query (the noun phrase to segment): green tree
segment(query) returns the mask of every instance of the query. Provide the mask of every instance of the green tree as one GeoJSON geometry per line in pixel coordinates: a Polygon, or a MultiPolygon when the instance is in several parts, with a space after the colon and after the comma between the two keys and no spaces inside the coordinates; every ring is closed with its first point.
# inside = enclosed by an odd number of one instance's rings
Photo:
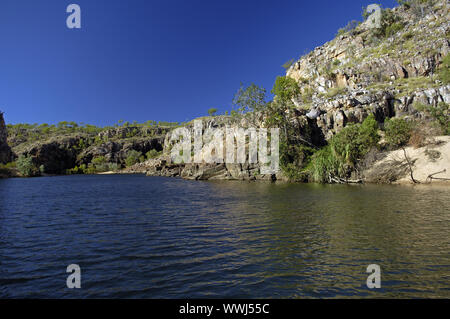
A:
{"type": "Polygon", "coordinates": [[[385,130],[386,132],[385,137],[388,144],[395,147],[400,147],[403,151],[404,156],[409,168],[411,180],[415,183],[420,183],[413,177],[413,164],[407,155],[405,147],[410,140],[413,129],[413,124],[403,119],[394,118],[392,119],[388,119],[385,124],[385,130]]]}
{"type": "Polygon", "coordinates": [[[208,114],[211,116],[215,116],[216,112],[217,114],[217,109],[215,108],[211,108],[208,110],[208,114]]]}
{"type": "Polygon", "coordinates": [[[281,102],[287,105],[292,105],[292,99],[300,94],[300,89],[296,81],[290,77],[278,76],[276,79],[275,83],[271,92],[279,98],[281,102]]]}
{"type": "Polygon", "coordinates": [[[134,150],[132,150],[127,153],[127,157],[125,161],[126,166],[128,167],[133,165],[139,162],[142,155],[142,153],[138,151],[134,150]]]}
{"type": "Polygon", "coordinates": [[[309,135],[310,131],[300,132],[291,122],[293,110],[295,109],[294,99],[298,99],[301,95],[300,88],[295,80],[291,78],[278,76],[271,91],[275,96],[273,101],[267,104],[265,108],[266,124],[270,127],[276,127],[280,129],[280,166],[287,175],[296,179],[300,176],[297,173],[305,164],[312,152],[312,145],[304,135],[309,135]]]}
{"type": "Polygon", "coordinates": [[[396,118],[387,119],[385,123],[385,136],[386,142],[390,145],[394,147],[401,147],[405,146],[408,142],[411,136],[412,128],[412,124],[404,119],[396,118]]]}
{"type": "Polygon", "coordinates": [[[36,168],[34,164],[31,156],[20,155],[17,160],[16,162],[16,166],[21,175],[28,177],[33,176],[36,174],[36,168]]]}
{"type": "Polygon", "coordinates": [[[266,90],[263,88],[256,85],[252,83],[249,87],[244,87],[241,83],[241,86],[235,96],[233,100],[233,104],[237,106],[238,111],[243,114],[249,112],[255,112],[263,110],[266,106],[266,90]]]}

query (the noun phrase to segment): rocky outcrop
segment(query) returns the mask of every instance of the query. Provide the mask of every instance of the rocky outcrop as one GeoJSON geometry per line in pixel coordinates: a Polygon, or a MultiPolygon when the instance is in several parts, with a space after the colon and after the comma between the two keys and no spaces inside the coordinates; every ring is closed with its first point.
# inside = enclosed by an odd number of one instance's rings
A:
{"type": "Polygon", "coordinates": [[[130,150],[135,150],[144,154],[153,149],[160,151],[162,150],[163,136],[152,138],[137,138],[119,139],[112,141],[103,141],[101,138],[96,140],[89,136],[85,135],[75,135],[73,136],[63,136],[51,138],[47,140],[33,143],[24,148],[20,148],[19,155],[31,156],[36,167],[43,165],[45,173],[50,174],[64,174],[67,170],[83,164],[89,164],[93,158],[103,156],[110,163],[116,163],[123,166],[130,150]]]}
{"type": "Polygon", "coordinates": [[[450,31],[449,10],[444,1],[439,1],[433,7],[423,11],[424,15],[418,18],[412,10],[399,7],[390,10],[396,16],[402,29],[385,39],[375,38],[372,29],[365,23],[325,44],[316,48],[296,62],[287,71],[286,77],[296,79],[303,94],[293,101],[299,109],[312,109],[321,111],[317,123],[326,139],[330,138],[349,123],[360,123],[370,114],[374,114],[379,123],[383,123],[385,118],[396,116],[421,116],[413,106],[417,103],[435,106],[440,102],[450,103],[450,86],[443,83],[435,76],[437,69],[450,50],[448,35],[450,31]]]}
{"type": "MultiPolygon", "coordinates": [[[[287,71],[286,76],[297,81],[302,94],[293,100],[296,109],[289,112],[288,116],[291,124],[303,138],[302,142],[311,146],[320,147],[349,124],[362,122],[372,113],[381,126],[387,117],[410,117],[421,118],[425,115],[416,109],[418,104],[436,106],[441,102],[450,103],[450,85],[441,82],[436,76],[436,72],[443,60],[450,50],[448,35],[450,31],[449,11],[444,1],[438,1],[432,9],[423,11],[424,15],[419,17],[411,10],[401,7],[390,10],[396,16],[401,26],[400,30],[384,38],[374,37],[373,26],[365,23],[325,44],[316,48],[296,62],[287,71]]],[[[237,179],[241,180],[268,179],[286,179],[282,174],[271,176],[260,176],[258,165],[196,164],[176,165],[169,162],[168,134],[165,141],[165,158],[142,163],[136,167],[136,171],[145,172],[149,175],[168,176],[177,176],[189,179],[237,179]]],[[[207,123],[207,127],[224,125],[222,120],[217,123],[207,123]]],[[[263,118],[258,125],[264,126],[263,118]]],[[[245,123],[238,123],[245,128],[245,123]]]]}
{"type": "Polygon", "coordinates": [[[7,163],[13,160],[13,154],[7,142],[7,131],[4,119],[3,113],[0,110],[0,163],[7,163]]]}
{"type": "MultiPolygon", "coordinates": [[[[289,108],[285,116],[294,137],[290,136],[289,144],[302,144],[317,149],[327,144],[328,140],[350,124],[363,122],[371,113],[382,126],[386,118],[399,117],[426,118],[418,108],[419,104],[436,106],[440,103],[450,103],[450,86],[436,74],[450,48],[449,34],[450,30],[449,10],[445,1],[441,0],[420,14],[403,6],[390,10],[398,23],[391,33],[376,28],[380,24],[367,21],[353,29],[347,31],[302,57],[287,70],[286,76],[295,80],[298,84],[301,94],[292,100],[296,108],[289,108]]],[[[164,151],[162,157],[137,164],[122,171],[132,173],[145,173],[152,176],[169,176],[203,180],[214,179],[259,180],[287,180],[283,173],[272,175],[262,175],[258,164],[173,164],[171,158],[170,127],[135,127],[125,126],[107,129],[94,136],[76,136],[62,137],[14,149],[16,153],[32,155],[37,165],[44,165],[47,173],[60,173],[77,165],[90,163],[94,158],[102,156],[110,163],[123,164],[129,151],[135,150],[144,154],[150,150],[164,151]]],[[[220,116],[203,118],[203,129],[231,127],[265,127],[265,112],[239,117],[220,116]]],[[[10,140],[13,146],[22,142],[19,137],[10,140]]],[[[192,131],[193,121],[184,126],[192,131]]]]}
{"type": "Polygon", "coordinates": [[[109,141],[98,145],[92,145],[82,151],[77,158],[77,165],[86,164],[91,162],[93,158],[102,156],[105,157],[106,161],[110,163],[124,164],[128,153],[132,150],[138,151],[144,154],[153,149],[159,152],[163,150],[163,145],[164,137],[156,137],[154,138],[137,138],[126,140],[109,141]]]}

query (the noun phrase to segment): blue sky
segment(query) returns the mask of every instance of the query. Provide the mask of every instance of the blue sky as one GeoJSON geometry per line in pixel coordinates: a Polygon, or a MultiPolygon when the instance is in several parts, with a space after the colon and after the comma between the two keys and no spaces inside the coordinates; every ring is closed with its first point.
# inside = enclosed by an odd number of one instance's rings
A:
{"type": "MultiPolygon", "coordinates": [[[[285,74],[281,65],[292,58],[296,58],[333,38],[338,29],[354,19],[360,20],[362,7],[375,1],[342,0],[338,1],[265,0],[167,0],[161,1],[143,0],[1,0],[0,5],[0,110],[4,111],[7,123],[45,123],[54,124],[61,121],[74,121],[104,126],[115,124],[119,120],[144,122],[148,120],[165,121],[185,121],[206,114],[210,107],[218,108],[220,113],[231,109],[231,101],[241,82],[248,84],[253,82],[270,90],[276,76],[285,74]],[[66,28],[66,7],[73,2],[81,6],[82,28],[78,30],[66,28]]],[[[386,7],[395,7],[395,0],[378,1],[386,7]]]]}

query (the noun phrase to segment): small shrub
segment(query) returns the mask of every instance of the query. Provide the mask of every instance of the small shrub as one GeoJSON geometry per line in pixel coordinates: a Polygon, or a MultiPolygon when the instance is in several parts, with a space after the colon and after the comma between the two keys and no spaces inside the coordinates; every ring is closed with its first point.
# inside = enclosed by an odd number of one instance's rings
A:
{"type": "Polygon", "coordinates": [[[293,145],[285,143],[281,143],[280,148],[280,161],[281,167],[283,171],[288,178],[293,181],[306,181],[307,177],[307,173],[302,170],[306,167],[310,160],[311,155],[314,153],[314,149],[308,146],[300,144],[293,145]]]}
{"type": "Polygon", "coordinates": [[[390,25],[386,26],[385,31],[385,35],[386,37],[390,37],[394,35],[400,31],[404,28],[404,24],[400,22],[396,22],[390,25]]]}
{"type": "Polygon", "coordinates": [[[312,181],[320,183],[325,183],[330,182],[331,175],[335,175],[337,172],[337,168],[338,164],[335,157],[334,157],[330,146],[326,146],[315,153],[312,157],[311,163],[308,168],[312,181]]]}
{"type": "Polygon", "coordinates": [[[433,6],[435,5],[436,1],[437,0],[397,0],[397,2],[407,10],[410,10],[415,16],[420,18],[425,16],[428,12],[433,12],[433,6]]]}
{"type": "Polygon", "coordinates": [[[407,32],[402,35],[402,38],[406,41],[407,41],[413,38],[414,37],[414,33],[411,31],[407,32]]]}
{"type": "Polygon", "coordinates": [[[416,126],[411,130],[411,134],[409,139],[408,144],[414,147],[415,148],[419,148],[425,145],[426,143],[427,136],[426,131],[423,130],[421,126],[416,126]]]}
{"type": "Polygon", "coordinates": [[[330,98],[332,98],[338,95],[342,94],[346,92],[346,89],[342,87],[335,87],[335,88],[328,89],[330,90],[325,94],[325,97],[330,98]]]}
{"type": "Polygon", "coordinates": [[[158,157],[161,153],[162,152],[159,152],[155,149],[153,149],[149,151],[146,154],[146,158],[149,159],[153,159],[158,157]]]}
{"type": "Polygon", "coordinates": [[[447,54],[443,60],[438,70],[439,79],[445,84],[449,84],[450,82],[450,55],[447,54]]]}
{"type": "Polygon", "coordinates": [[[338,30],[338,34],[339,36],[354,31],[356,28],[360,23],[359,21],[353,20],[352,20],[344,27],[338,30]]]}
{"type": "Polygon", "coordinates": [[[311,102],[314,91],[311,87],[305,87],[303,90],[301,95],[303,103],[306,104],[311,102]]]}
{"type": "Polygon", "coordinates": [[[371,149],[377,145],[380,138],[378,134],[378,124],[375,119],[374,115],[370,115],[362,124],[351,124],[346,127],[329,141],[329,145],[316,152],[311,158],[311,162],[307,169],[309,172],[313,181],[322,183],[329,182],[332,177],[344,178],[348,177],[352,170],[354,170],[356,165],[371,149]]]}
{"type": "Polygon", "coordinates": [[[119,170],[120,170],[120,165],[116,163],[109,163],[108,166],[108,170],[111,171],[115,172],[119,170]]]}
{"type": "Polygon", "coordinates": [[[13,169],[16,168],[17,164],[16,162],[11,162],[4,164],[0,164],[3,168],[9,169],[13,169]]]}
{"type": "Polygon", "coordinates": [[[79,166],[75,166],[74,168],[66,170],[66,174],[70,175],[83,174],[87,174],[87,166],[84,164],[83,164],[79,166]]]}
{"type": "Polygon", "coordinates": [[[385,125],[385,136],[386,142],[390,145],[394,147],[401,147],[406,145],[409,141],[411,137],[412,129],[412,124],[404,119],[394,118],[386,120],[385,125]]]}
{"type": "Polygon", "coordinates": [[[434,119],[439,126],[442,130],[442,133],[446,135],[450,135],[450,109],[448,103],[441,102],[435,107],[430,105],[418,104],[419,103],[414,104],[414,108],[419,111],[424,112],[434,119]]]}
{"type": "Polygon", "coordinates": [[[290,60],[283,64],[282,66],[286,71],[295,63],[295,59],[290,59],[290,60]]]}
{"type": "Polygon", "coordinates": [[[404,25],[400,20],[400,17],[395,14],[392,10],[388,9],[384,9],[382,12],[381,20],[381,24],[380,28],[373,30],[372,34],[376,37],[381,38],[392,36],[394,34],[403,29],[404,25]]]}

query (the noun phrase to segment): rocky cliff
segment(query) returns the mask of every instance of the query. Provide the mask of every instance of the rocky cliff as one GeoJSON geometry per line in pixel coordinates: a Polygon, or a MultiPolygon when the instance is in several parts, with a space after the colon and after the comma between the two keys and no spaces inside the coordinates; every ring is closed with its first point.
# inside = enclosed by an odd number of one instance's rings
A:
{"type": "Polygon", "coordinates": [[[124,165],[128,153],[133,150],[144,154],[151,150],[162,151],[165,135],[170,129],[157,127],[153,128],[139,127],[119,127],[117,128],[106,129],[96,133],[89,133],[82,130],[72,133],[68,132],[62,133],[54,133],[44,138],[41,130],[36,129],[37,132],[30,132],[29,129],[24,132],[20,130],[15,134],[11,131],[10,136],[11,143],[14,152],[18,155],[31,156],[36,167],[42,167],[43,171],[48,174],[64,174],[67,170],[83,164],[87,166],[94,158],[103,157],[106,162],[117,164],[119,167],[124,165]],[[38,136],[37,140],[33,140],[31,136],[38,136]]]}
{"type": "MultiPolygon", "coordinates": [[[[296,136],[288,138],[288,148],[297,149],[305,146],[313,152],[320,150],[345,128],[353,124],[360,124],[372,114],[382,130],[387,118],[404,118],[408,120],[431,120],[429,114],[423,111],[423,106],[434,108],[450,105],[449,61],[448,56],[450,49],[450,16],[449,7],[446,0],[411,0],[396,8],[377,11],[361,24],[352,23],[339,31],[336,38],[305,55],[288,67],[284,78],[294,82],[297,90],[295,96],[288,99],[290,106],[278,114],[296,136]]],[[[109,163],[114,163],[124,166],[127,155],[131,150],[144,154],[150,150],[163,151],[163,155],[127,168],[122,172],[145,173],[152,176],[177,176],[190,179],[284,180],[289,178],[284,171],[269,175],[262,175],[260,165],[247,163],[239,164],[173,164],[170,157],[171,149],[170,137],[173,128],[149,127],[128,127],[124,126],[88,133],[74,133],[52,136],[42,135],[43,129],[37,132],[27,129],[26,135],[18,129],[18,134],[10,133],[9,142],[16,154],[30,156],[38,167],[43,165],[46,173],[62,173],[75,166],[90,164],[96,158],[102,157],[109,163]]],[[[269,118],[267,108],[277,104],[278,96],[265,107],[241,117],[227,116],[218,116],[203,118],[204,129],[231,127],[268,127],[269,118]]],[[[305,168],[311,154],[304,154],[290,159],[291,170],[305,168]]],[[[383,177],[376,176],[371,179],[382,181],[383,177]]],[[[296,180],[307,180],[302,176],[296,176],[296,180]]],[[[185,125],[190,130],[193,126],[192,122],[185,125]]]]}
{"type": "Polygon", "coordinates": [[[327,139],[334,135],[348,123],[359,123],[372,112],[380,123],[387,117],[400,116],[420,116],[413,105],[417,103],[427,104],[435,106],[440,102],[450,103],[450,86],[443,82],[435,75],[444,58],[449,52],[449,35],[450,31],[449,10],[446,1],[435,1],[432,7],[424,6],[425,10],[419,14],[410,8],[399,7],[386,11],[393,21],[391,25],[397,25],[398,32],[387,32],[389,26],[385,26],[383,35],[379,35],[380,30],[363,24],[338,36],[333,40],[317,48],[293,64],[287,71],[287,76],[296,80],[301,88],[302,94],[295,102],[298,108],[315,109],[321,111],[317,121],[327,139]]]}
{"type": "MultiPolygon", "coordinates": [[[[439,72],[444,67],[443,62],[450,50],[450,16],[447,1],[411,1],[411,5],[384,10],[380,14],[380,26],[369,23],[371,17],[364,23],[343,29],[335,39],[315,49],[292,64],[286,72],[286,77],[294,79],[300,88],[301,94],[294,98],[295,110],[287,112],[289,120],[303,136],[308,145],[319,147],[351,123],[361,123],[372,113],[382,128],[385,119],[393,117],[413,118],[424,118],[428,116],[419,109],[420,104],[435,107],[441,103],[450,104],[450,84],[439,76],[439,72]]],[[[128,171],[145,172],[149,175],[176,176],[191,179],[233,179],[248,180],[261,179],[266,180],[287,179],[282,172],[276,175],[266,176],[258,174],[260,166],[253,164],[198,164],[176,165],[169,160],[167,142],[164,157],[139,164],[128,171]]],[[[206,126],[224,126],[223,120],[210,119],[206,126]]],[[[259,124],[264,126],[263,119],[259,124]]]]}
{"type": "Polygon", "coordinates": [[[10,162],[12,159],[12,153],[10,148],[7,143],[7,136],[8,136],[6,127],[3,114],[4,113],[0,112],[0,164],[2,163],[4,164],[10,162]]]}

